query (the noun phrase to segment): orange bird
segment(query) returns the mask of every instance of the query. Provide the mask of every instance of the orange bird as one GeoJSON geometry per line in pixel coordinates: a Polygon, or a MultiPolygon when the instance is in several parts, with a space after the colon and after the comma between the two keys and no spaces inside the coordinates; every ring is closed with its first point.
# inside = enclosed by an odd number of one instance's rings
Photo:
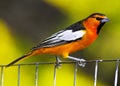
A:
{"type": "Polygon", "coordinates": [[[22,59],[32,56],[40,54],[51,54],[57,56],[63,56],[61,57],[66,58],[81,62],[84,61],[85,63],[85,60],[84,59],[76,58],[68,55],[79,50],[81,50],[87,47],[88,46],[97,38],[100,31],[102,27],[105,23],[109,21],[109,19],[103,14],[99,13],[95,13],[91,15],[86,18],[71,25],[65,29],[58,32],[52,35],[43,41],[43,42],[32,48],[30,52],[24,55],[19,58],[18,58],[7,65],[8,66],[12,65],[22,59]]]}

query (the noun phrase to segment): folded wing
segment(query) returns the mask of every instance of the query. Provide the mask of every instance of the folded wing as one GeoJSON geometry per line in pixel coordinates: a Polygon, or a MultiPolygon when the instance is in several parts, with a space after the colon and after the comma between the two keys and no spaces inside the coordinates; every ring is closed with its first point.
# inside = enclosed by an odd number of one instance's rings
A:
{"type": "Polygon", "coordinates": [[[72,30],[62,30],[58,32],[49,37],[43,41],[43,42],[36,46],[31,49],[34,50],[39,48],[52,47],[65,44],[68,43],[73,42],[82,38],[85,33],[86,33],[85,30],[80,30],[72,32],[74,31],[72,30]]]}

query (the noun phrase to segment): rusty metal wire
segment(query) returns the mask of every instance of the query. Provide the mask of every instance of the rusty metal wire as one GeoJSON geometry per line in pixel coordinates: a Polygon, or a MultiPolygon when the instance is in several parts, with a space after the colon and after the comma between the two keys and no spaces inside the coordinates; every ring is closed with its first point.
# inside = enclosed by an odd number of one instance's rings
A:
{"type": "MultiPolygon", "coordinates": [[[[58,69],[57,62],[34,62],[36,63],[22,64],[16,64],[11,66],[17,66],[18,68],[18,85],[16,86],[21,86],[20,83],[21,78],[20,75],[21,71],[20,73],[21,69],[21,66],[30,65],[35,65],[36,66],[35,71],[35,82],[34,86],[38,86],[39,82],[38,83],[39,76],[38,78],[39,73],[38,68],[39,70],[39,65],[42,64],[42,65],[49,64],[54,64],[54,73],[53,82],[53,86],[56,86],[56,82],[57,74],[56,74],[58,69]]],[[[92,86],[97,86],[97,81],[98,73],[99,63],[104,62],[116,62],[116,67],[115,71],[114,75],[115,73],[114,82],[114,86],[118,86],[118,77],[119,65],[120,59],[116,59],[118,60],[87,60],[86,63],[95,63],[94,76],[94,85],[92,86]]],[[[59,62],[59,64],[74,64],[75,65],[74,70],[74,71],[73,86],[77,86],[76,80],[77,78],[78,62],[72,61],[68,61],[64,62],[59,62]]],[[[4,69],[6,65],[0,65],[0,86],[4,86],[4,69]]]]}

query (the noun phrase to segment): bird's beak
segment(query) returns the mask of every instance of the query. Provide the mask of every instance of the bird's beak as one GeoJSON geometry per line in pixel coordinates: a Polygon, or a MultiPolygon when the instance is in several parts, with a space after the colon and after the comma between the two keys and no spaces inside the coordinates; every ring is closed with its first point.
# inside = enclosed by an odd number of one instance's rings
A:
{"type": "Polygon", "coordinates": [[[105,18],[101,20],[102,23],[110,21],[108,18],[105,18]]]}

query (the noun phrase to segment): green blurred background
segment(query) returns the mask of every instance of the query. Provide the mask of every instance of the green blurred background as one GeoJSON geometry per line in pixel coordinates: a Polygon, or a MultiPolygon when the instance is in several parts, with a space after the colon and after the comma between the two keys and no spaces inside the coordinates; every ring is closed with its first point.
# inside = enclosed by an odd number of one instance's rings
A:
{"type": "MultiPolygon", "coordinates": [[[[60,30],[65,28],[71,24],[84,18],[93,13],[97,12],[106,14],[111,21],[104,25],[103,29],[102,29],[98,39],[90,46],[87,48],[81,51],[80,51],[73,54],[71,55],[77,57],[82,57],[88,60],[91,59],[116,59],[120,57],[120,30],[119,26],[120,22],[120,12],[118,12],[120,8],[120,5],[119,0],[102,0],[98,1],[94,0],[1,0],[0,3],[0,65],[5,64],[7,64],[22,55],[29,51],[30,48],[37,44],[44,39],[54,33],[60,30]]],[[[99,65],[98,76],[98,85],[96,86],[113,86],[114,82],[115,62],[111,63],[100,63],[99,65]]],[[[90,63],[85,65],[87,66],[84,68],[79,67],[78,69],[77,78],[77,86],[93,86],[94,76],[94,63],[90,63]]],[[[57,86],[73,86],[73,80],[74,66],[75,65],[72,64],[68,65],[62,65],[62,67],[61,68],[57,70],[57,86]]],[[[54,65],[39,65],[39,86],[53,86],[53,75],[54,65]]],[[[20,82],[21,86],[34,86],[35,80],[35,66],[22,66],[21,69],[21,77],[20,82]]],[[[4,69],[4,86],[17,86],[17,67],[10,67],[4,69]]],[[[36,56],[32,57],[18,63],[42,62],[41,61],[45,62],[48,61],[55,61],[55,60],[54,56],[48,55],[39,55],[41,56],[36,56]]],[[[66,61],[68,60],[66,59],[61,59],[66,61]]],[[[120,86],[120,81],[119,84],[120,86]]]]}

